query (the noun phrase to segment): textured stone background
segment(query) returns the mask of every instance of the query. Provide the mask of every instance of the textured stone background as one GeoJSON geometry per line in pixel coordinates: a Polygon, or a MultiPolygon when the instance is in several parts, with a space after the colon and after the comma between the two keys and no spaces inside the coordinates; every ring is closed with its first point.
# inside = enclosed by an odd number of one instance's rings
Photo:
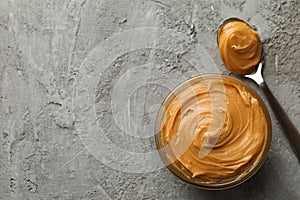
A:
{"type": "MultiPolygon", "coordinates": [[[[221,64],[216,45],[216,29],[223,19],[230,16],[236,16],[246,20],[257,28],[264,44],[266,59],[264,74],[267,83],[299,130],[300,128],[300,42],[300,6],[298,0],[277,1],[261,0],[121,0],[43,0],[0,0],[0,179],[0,199],[215,199],[300,199],[300,166],[271,111],[273,134],[271,150],[265,163],[259,172],[245,183],[235,188],[223,191],[206,191],[184,184],[164,168],[145,173],[131,173],[111,167],[107,161],[98,159],[97,155],[109,155],[109,149],[101,148],[101,139],[97,135],[90,142],[97,141],[100,148],[89,149],[77,126],[80,122],[80,113],[76,111],[81,102],[85,106],[85,99],[78,98],[77,91],[81,94],[84,84],[94,84],[95,88],[94,102],[96,117],[106,137],[117,146],[130,152],[148,152],[155,149],[151,135],[153,131],[153,121],[159,104],[169,91],[182,81],[194,76],[211,72],[229,73],[221,64]],[[164,45],[165,49],[153,48],[131,49],[137,42],[132,37],[136,31],[140,42],[148,41],[147,32],[143,27],[156,27],[168,29],[178,33],[173,39],[157,37],[154,42],[164,45]],[[192,58],[195,44],[203,47],[201,67],[196,69],[186,57],[192,58]],[[114,104],[109,103],[113,101],[129,102],[128,113],[114,113],[114,104]],[[84,77],[89,64],[94,65],[93,74],[100,72],[97,81],[84,77]],[[121,128],[116,124],[128,121],[128,116],[140,129],[121,128]],[[98,55],[101,49],[120,55],[110,61],[104,54],[98,55]],[[142,134],[143,138],[130,136],[132,130],[132,134],[142,134]],[[118,98],[118,95],[129,95],[128,99],[118,98]],[[209,68],[212,62],[218,67],[213,70],[209,68]],[[107,61],[107,66],[100,66],[101,61],[107,61]],[[117,34],[121,34],[122,38],[113,38],[117,34]],[[122,83],[127,91],[123,93],[122,83]],[[112,96],[114,88],[117,96],[112,96]],[[132,39],[124,44],[126,38],[132,39]],[[210,55],[210,60],[204,56],[210,55]],[[135,84],[140,86],[134,89],[135,84]],[[116,52],[121,47],[122,51],[116,52]]],[[[259,88],[250,81],[244,80],[249,84],[261,94],[259,88]]],[[[83,120],[97,121],[91,117],[83,120]]]]}

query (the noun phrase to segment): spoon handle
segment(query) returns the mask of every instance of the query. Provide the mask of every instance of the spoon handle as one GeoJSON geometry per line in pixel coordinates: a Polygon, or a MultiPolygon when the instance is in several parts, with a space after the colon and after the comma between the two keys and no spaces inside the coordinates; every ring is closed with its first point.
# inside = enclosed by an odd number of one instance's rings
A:
{"type": "Polygon", "coordinates": [[[263,82],[258,85],[262,88],[265,95],[277,119],[281,125],[285,130],[284,133],[285,131],[286,136],[294,150],[297,157],[300,163],[300,135],[297,129],[293,124],[282,107],[276,99],[268,87],[265,83],[266,82],[263,82]]]}

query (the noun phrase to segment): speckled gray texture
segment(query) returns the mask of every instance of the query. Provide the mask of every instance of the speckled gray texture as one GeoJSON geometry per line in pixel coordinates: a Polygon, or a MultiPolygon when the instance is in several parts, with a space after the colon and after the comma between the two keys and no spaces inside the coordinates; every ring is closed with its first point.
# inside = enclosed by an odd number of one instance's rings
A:
{"type": "MultiPolygon", "coordinates": [[[[300,5],[298,0],[269,1],[265,0],[185,0],[104,0],[100,1],[82,0],[21,0],[0,0],[0,181],[0,199],[173,199],[300,199],[300,166],[272,112],[273,136],[271,148],[266,162],[256,175],[238,187],[223,191],[206,191],[184,184],[158,163],[154,154],[153,163],[142,162],[147,152],[155,152],[153,137],[154,129],[153,125],[158,106],[169,91],[181,82],[196,75],[214,72],[229,74],[222,65],[217,51],[216,30],[220,22],[226,17],[235,16],[246,20],[257,29],[262,39],[266,56],[264,76],[267,83],[298,129],[300,117],[300,29],[300,5]],[[112,153],[116,152],[106,148],[101,136],[105,136],[111,142],[127,152],[139,153],[137,157],[119,157],[112,153]],[[90,129],[84,130],[85,120],[97,125],[104,135],[94,133],[92,138],[85,135],[90,129]],[[126,159],[136,159],[140,173],[129,172],[126,159]],[[88,87],[92,87],[93,106],[84,98],[88,87]],[[118,112],[124,105],[128,113],[118,112]],[[92,108],[96,116],[88,115],[92,108]],[[116,164],[114,158],[121,159],[116,164]],[[159,34],[153,36],[152,31],[159,34]]],[[[250,85],[265,99],[258,87],[249,80],[244,80],[250,85]]]]}

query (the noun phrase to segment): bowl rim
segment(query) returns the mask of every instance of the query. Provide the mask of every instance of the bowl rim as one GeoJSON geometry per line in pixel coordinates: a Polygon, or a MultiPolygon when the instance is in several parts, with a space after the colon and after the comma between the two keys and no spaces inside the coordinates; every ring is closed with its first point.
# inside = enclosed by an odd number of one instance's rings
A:
{"type": "Polygon", "coordinates": [[[259,94],[251,87],[247,84],[239,79],[228,75],[222,74],[212,73],[194,77],[185,81],[178,86],[170,92],[164,99],[161,104],[158,112],[156,117],[155,126],[155,141],[158,152],[161,159],[167,168],[176,176],[181,180],[187,183],[196,187],[208,190],[219,190],[228,189],[236,186],[246,181],[254,175],[261,167],[265,161],[267,157],[271,145],[272,135],[272,128],[271,119],[267,108],[264,102],[261,98],[259,94]],[[267,129],[266,133],[266,137],[263,149],[259,159],[249,170],[246,174],[239,178],[239,176],[235,179],[231,181],[224,183],[213,183],[215,184],[207,183],[203,183],[197,182],[197,180],[189,176],[177,167],[173,161],[171,164],[166,151],[164,151],[164,147],[161,140],[161,123],[164,118],[164,108],[166,108],[175,97],[175,93],[180,93],[187,87],[198,83],[211,81],[214,80],[224,80],[235,83],[240,86],[245,88],[253,97],[257,99],[262,110],[263,111],[267,129]]]}

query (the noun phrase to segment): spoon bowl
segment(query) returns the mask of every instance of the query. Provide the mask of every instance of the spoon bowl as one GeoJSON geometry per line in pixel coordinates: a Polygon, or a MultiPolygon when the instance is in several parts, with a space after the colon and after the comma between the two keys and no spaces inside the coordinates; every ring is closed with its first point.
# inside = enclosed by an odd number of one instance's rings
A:
{"type": "MultiPolygon", "coordinates": [[[[298,160],[300,164],[300,136],[299,132],[295,126],[293,124],[284,110],[280,104],[276,99],[268,87],[264,80],[262,72],[264,61],[263,52],[262,54],[259,62],[252,73],[244,74],[245,75],[238,74],[236,74],[250,79],[257,83],[258,85],[263,91],[269,103],[269,104],[273,111],[278,121],[282,127],[285,131],[284,132],[296,155],[298,159],[298,160]]],[[[233,17],[225,19],[220,25],[219,25],[217,33],[217,39],[218,47],[219,49],[220,35],[222,30],[224,26],[225,25],[230,22],[236,22],[236,21],[245,23],[247,25],[254,31],[254,29],[246,22],[241,19],[233,17]]],[[[234,72],[232,71],[235,74],[234,72]]]]}

